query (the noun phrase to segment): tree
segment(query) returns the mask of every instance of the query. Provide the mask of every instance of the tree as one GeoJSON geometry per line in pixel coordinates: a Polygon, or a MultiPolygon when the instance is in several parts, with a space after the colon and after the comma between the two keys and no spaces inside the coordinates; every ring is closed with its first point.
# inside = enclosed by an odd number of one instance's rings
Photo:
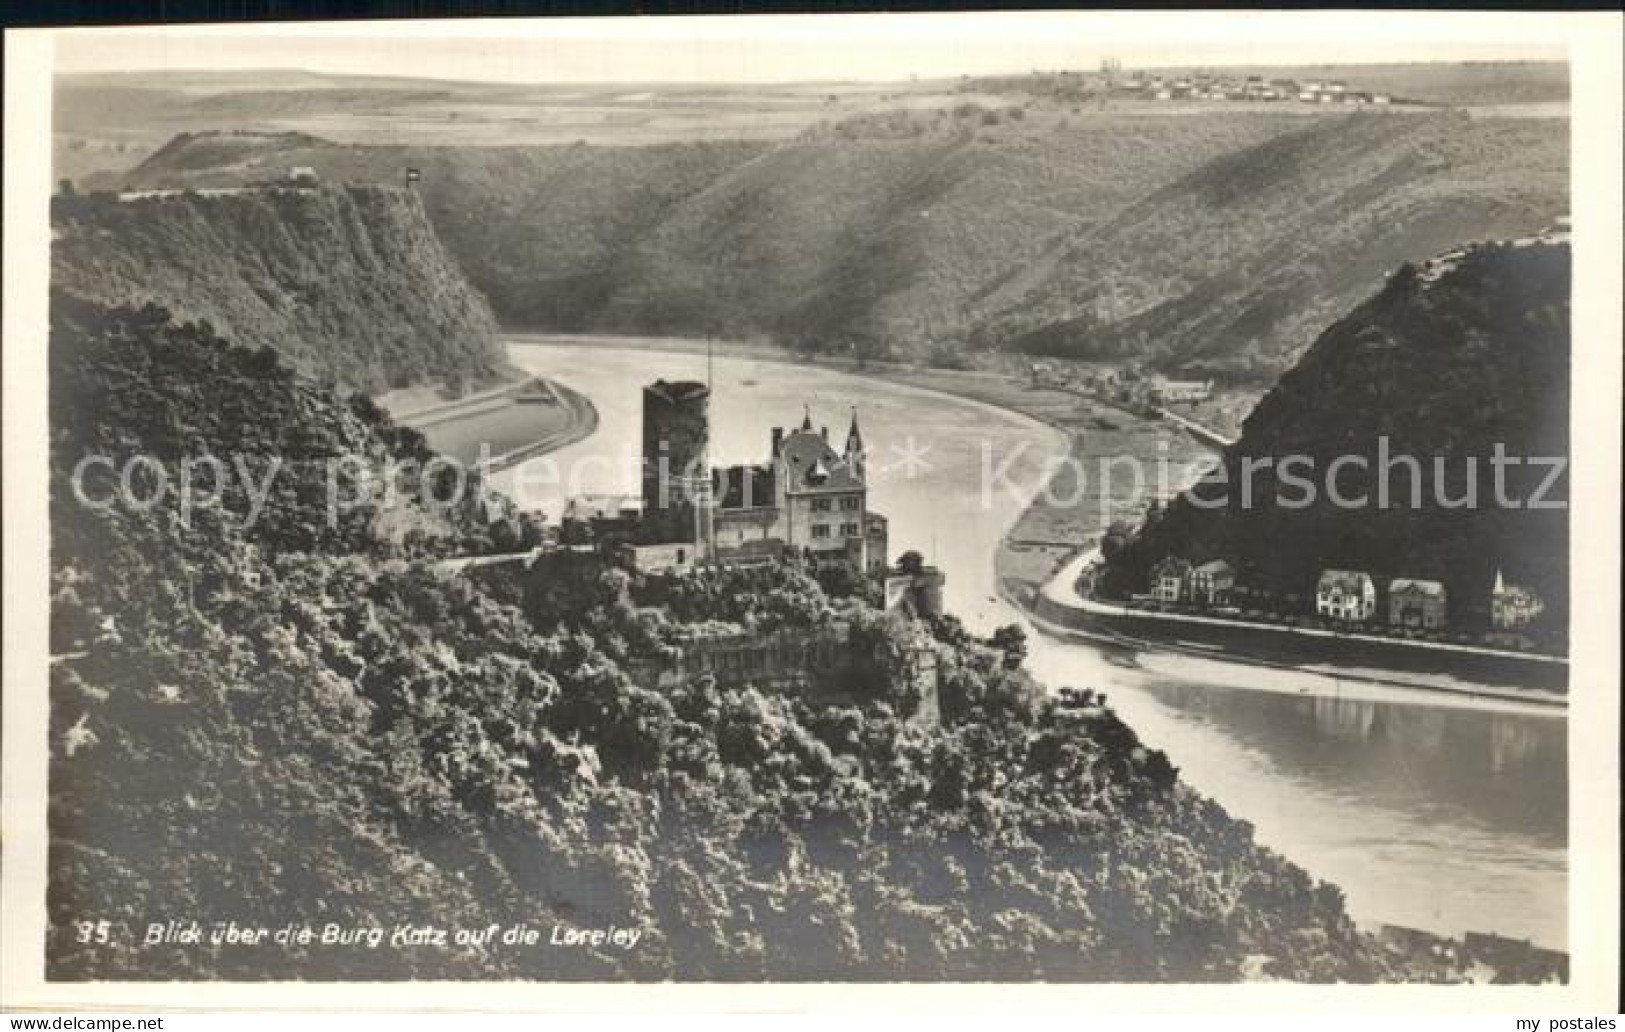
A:
{"type": "Polygon", "coordinates": [[[993,647],[1004,653],[1004,665],[1006,669],[1015,669],[1020,666],[1027,654],[1027,640],[1025,631],[1018,624],[1009,624],[996,629],[990,640],[993,647]]]}
{"type": "Polygon", "coordinates": [[[593,543],[595,536],[592,526],[586,521],[571,519],[567,519],[560,522],[559,540],[562,545],[569,546],[585,545],[593,543]]]}
{"type": "Polygon", "coordinates": [[[452,369],[445,376],[443,382],[443,394],[452,399],[460,398],[466,393],[467,383],[464,375],[460,369],[452,369]]]}
{"type": "Polygon", "coordinates": [[[923,556],[917,550],[909,550],[900,555],[896,564],[897,570],[901,573],[913,576],[923,572],[924,566],[923,556]]]}
{"type": "Polygon", "coordinates": [[[1133,537],[1134,529],[1132,525],[1126,521],[1119,519],[1111,523],[1102,539],[1101,546],[1102,555],[1107,561],[1111,561],[1121,554],[1133,537]]]}
{"type": "Polygon", "coordinates": [[[832,598],[846,598],[861,594],[863,587],[862,578],[858,570],[850,563],[839,562],[820,565],[815,574],[816,580],[826,596],[832,598]]]}

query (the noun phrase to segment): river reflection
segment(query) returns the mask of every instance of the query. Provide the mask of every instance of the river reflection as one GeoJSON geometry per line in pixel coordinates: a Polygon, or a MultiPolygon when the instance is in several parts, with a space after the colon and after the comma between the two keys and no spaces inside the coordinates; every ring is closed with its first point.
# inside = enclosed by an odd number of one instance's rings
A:
{"type": "Polygon", "coordinates": [[[1424,819],[1469,822],[1492,832],[1524,836],[1558,848],[1566,844],[1566,721],[1514,714],[1386,703],[1356,699],[1217,690],[1205,685],[1151,682],[1143,689],[1165,706],[1193,720],[1205,722],[1246,748],[1266,753],[1280,775],[1319,782],[1331,793],[1358,792],[1369,804],[1409,809],[1424,819]]]}
{"type": "MultiPolygon", "coordinates": [[[[1029,627],[1029,668],[1049,686],[1084,685],[1108,691],[1111,703],[1146,743],[1166,751],[1188,782],[1255,826],[1258,840],[1345,890],[1350,910],[1361,922],[1389,922],[1444,932],[1495,931],[1563,949],[1566,944],[1566,719],[1561,710],[1365,686],[1331,677],[1163,653],[1113,662],[1090,644],[1042,635],[1029,627]]],[[[931,449],[918,475],[877,477],[870,500],[890,518],[892,553],[918,547],[947,571],[947,605],[979,634],[1024,617],[996,597],[993,563],[995,546],[1026,504],[1020,493],[978,491],[989,443],[1002,455],[1028,444],[1009,479],[1036,487],[1046,459],[1064,452],[1065,437],[1038,424],[954,399],[824,370],[721,357],[714,365],[713,439],[721,461],[761,461],[770,426],[798,420],[805,404],[840,433],[851,404],[860,405],[865,437],[882,461],[895,462],[897,445],[913,438],[931,449]]],[[[574,346],[513,347],[512,358],[521,367],[558,378],[595,401],[601,417],[598,433],[551,456],[563,468],[593,457],[630,453],[639,438],[640,385],[659,376],[704,378],[704,357],[623,349],[585,342],[574,346]]],[[[636,471],[605,465],[579,491],[635,491],[636,471]]],[[[557,483],[540,488],[548,511],[554,513],[566,490],[557,483]]],[[[497,486],[511,491],[516,471],[507,472],[497,486]]]]}

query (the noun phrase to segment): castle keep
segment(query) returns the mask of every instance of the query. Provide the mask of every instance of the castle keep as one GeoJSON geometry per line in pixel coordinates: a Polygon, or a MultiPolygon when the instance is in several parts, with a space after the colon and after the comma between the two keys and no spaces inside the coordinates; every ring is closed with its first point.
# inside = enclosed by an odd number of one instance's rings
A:
{"type": "Polygon", "coordinates": [[[705,492],[701,490],[708,452],[710,391],[706,384],[693,381],[668,382],[663,380],[645,386],[642,397],[642,466],[641,487],[645,541],[652,544],[691,543],[703,537],[699,509],[705,492]]]}
{"type": "Polygon", "coordinates": [[[699,562],[742,564],[765,561],[791,551],[822,563],[845,562],[862,571],[882,569],[887,565],[888,527],[885,517],[868,509],[866,448],[855,409],[841,450],[831,445],[827,426],[815,430],[809,411],[795,429],[772,428],[766,463],[710,468],[708,458],[708,388],[702,383],[657,381],[643,389],[642,524],[638,543],[628,546],[632,560],[642,569],[680,569],[699,562]]]}

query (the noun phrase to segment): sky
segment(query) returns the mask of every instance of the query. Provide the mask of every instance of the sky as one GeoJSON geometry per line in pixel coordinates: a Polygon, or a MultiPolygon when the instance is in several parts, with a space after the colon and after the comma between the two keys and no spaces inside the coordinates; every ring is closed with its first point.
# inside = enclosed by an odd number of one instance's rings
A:
{"type": "Polygon", "coordinates": [[[1563,60],[1565,51],[1548,18],[1526,12],[1015,12],[938,15],[891,14],[350,23],[57,30],[56,69],[63,73],[166,69],[210,70],[301,69],[315,72],[514,82],[727,82],[880,81],[1097,67],[1102,57],[1118,57],[1125,66],[1260,65],[1467,60],[1563,60]]]}

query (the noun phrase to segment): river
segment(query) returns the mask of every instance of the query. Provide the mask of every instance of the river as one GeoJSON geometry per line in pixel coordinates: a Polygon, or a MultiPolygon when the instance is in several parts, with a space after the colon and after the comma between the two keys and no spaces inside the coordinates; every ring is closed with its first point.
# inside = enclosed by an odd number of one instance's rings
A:
{"type": "MultiPolygon", "coordinates": [[[[1259,840],[1345,890],[1351,914],[1364,923],[1393,923],[1447,933],[1490,931],[1567,949],[1567,721],[1561,709],[1381,691],[1328,677],[1168,654],[1145,655],[1135,667],[1111,661],[1088,644],[1044,636],[1028,625],[1031,670],[1048,684],[1099,688],[1148,744],[1165,750],[1190,783],[1254,825],[1259,840]]],[[[947,571],[947,605],[978,633],[1025,617],[996,596],[993,559],[998,542],[1040,483],[1046,463],[1066,453],[1063,434],[1024,416],[963,399],[821,368],[734,357],[715,358],[711,409],[713,462],[765,462],[772,425],[798,425],[806,411],[840,446],[855,404],[870,454],[870,505],[890,518],[891,555],[915,548],[947,571]]],[[[496,485],[556,518],[563,496],[581,492],[636,492],[642,385],[657,378],[706,378],[704,356],[596,345],[512,344],[512,359],[524,370],[552,377],[590,398],[599,410],[600,428],[585,440],[496,476],[496,485]]]]}

